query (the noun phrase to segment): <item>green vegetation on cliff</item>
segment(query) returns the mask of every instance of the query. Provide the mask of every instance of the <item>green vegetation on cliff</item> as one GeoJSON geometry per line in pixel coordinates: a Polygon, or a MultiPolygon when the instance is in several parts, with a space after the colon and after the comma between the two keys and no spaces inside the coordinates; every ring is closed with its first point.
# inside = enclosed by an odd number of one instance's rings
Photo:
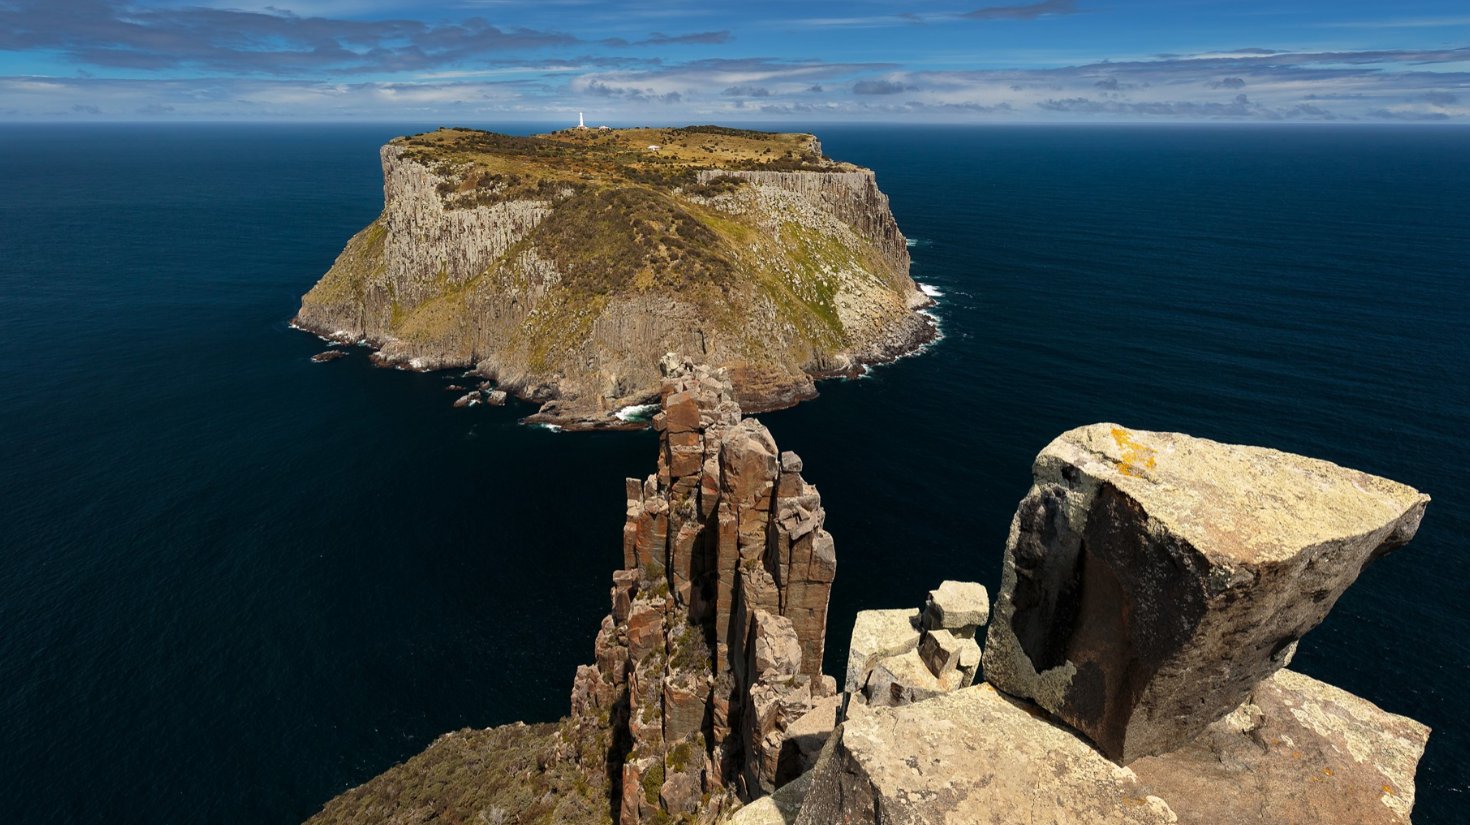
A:
{"type": "Polygon", "coordinates": [[[696,126],[677,129],[574,129],[529,137],[451,128],[397,139],[384,148],[385,204],[381,217],[352,240],[332,268],[304,298],[296,322],[309,331],[374,344],[380,361],[420,369],[472,367],[526,398],[557,401],[562,423],[596,423],[623,405],[647,401],[657,389],[657,361],[666,352],[686,352],[734,371],[738,397],[754,410],[780,406],[813,394],[812,376],[889,356],[925,340],[928,327],[912,308],[924,300],[907,276],[908,260],[901,235],[870,172],[826,158],[812,135],[696,126]]]}
{"type": "Polygon", "coordinates": [[[477,825],[595,825],[612,822],[604,764],[605,733],[599,732],[576,733],[565,723],[533,725],[515,724],[488,729],[466,729],[440,737],[428,749],[365,783],[332,799],[307,825],[360,825],[367,822],[412,825],[419,823],[463,823],[477,825]],[[580,751],[565,744],[580,735],[588,740],[580,751]]]}

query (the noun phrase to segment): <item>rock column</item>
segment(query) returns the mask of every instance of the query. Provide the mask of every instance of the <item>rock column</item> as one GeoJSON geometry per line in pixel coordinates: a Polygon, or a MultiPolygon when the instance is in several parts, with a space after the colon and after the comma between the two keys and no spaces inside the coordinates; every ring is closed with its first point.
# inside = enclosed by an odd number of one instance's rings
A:
{"type": "Polygon", "coordinates": [[[779,451],[769,433],[757,420],[742,420],[726,375],[672,356],[664,360],[660,410],[652,422],[660,435],[657,471],[645,479],[626,481],[627,516],[623,531],[624,569],[614,574],[611,610],[596,640],[596,665],[579,668],[573,692],[573,717],[610,725],[614,736],[609,768],[617,780],[617,811],[621,823],[651,822],[662,816],[715,817],[721,798],[751,799],[806,771],[836,720],[836,682],[821,675],[828,599],[835,572],[835,551],[816,489],[801,477],[802,463],[794,453],[779,451]]]}

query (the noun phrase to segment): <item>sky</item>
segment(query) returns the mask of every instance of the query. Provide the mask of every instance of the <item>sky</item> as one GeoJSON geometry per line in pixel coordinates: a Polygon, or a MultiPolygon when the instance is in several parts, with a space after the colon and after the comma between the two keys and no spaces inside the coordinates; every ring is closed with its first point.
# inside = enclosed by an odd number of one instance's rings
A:
{"type": "Polygon", "coordinates": [[[572,122],[584,111],[590,124],[819,121],[1006,123],[1057,122],[1296,121],[1470,123],[1470,0],[843,0],[742,0],[538,0],[0,0],[0,121],[173,120],[572,122]]]}

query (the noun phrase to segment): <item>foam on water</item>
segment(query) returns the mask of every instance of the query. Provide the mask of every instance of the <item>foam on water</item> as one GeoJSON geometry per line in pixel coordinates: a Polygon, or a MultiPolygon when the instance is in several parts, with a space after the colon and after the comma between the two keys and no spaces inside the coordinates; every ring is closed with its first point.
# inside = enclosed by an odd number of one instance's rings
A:
{"type": "Polygon", "coordinates": [[[659,404],[626,405],[615,413],[614,417],[625,422],[647,422],[659,408],[659,404]]]}

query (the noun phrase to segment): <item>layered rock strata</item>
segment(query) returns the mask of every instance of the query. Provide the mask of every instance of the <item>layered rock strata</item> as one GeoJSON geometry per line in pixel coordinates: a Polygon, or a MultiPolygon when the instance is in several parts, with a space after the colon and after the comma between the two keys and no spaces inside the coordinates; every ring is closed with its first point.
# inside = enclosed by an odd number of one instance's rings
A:
{"type": "Polygon", "coordinates": [[[708,818],[724,803],[760,797],[809,768],[836,721],[838,699],[834,680],[821,675],[827,604],[836,567],[833,539],[822,527],[824,515],[817,490],[801,478],[801,462],[794,453],[779,451],[767,430],[755,420],[742,419],[724,374],[677,359],[665,359],[660,411],[652,422],[660,434],[658,470],[644,480],[628,479],[623,569],[613,575],[612,609],[596,639],[596,665],[579,668],[572,697],[573,720],[611,726],[614,742],[608,765],[616,779],[619,819],[624,825],[669,817],[708,818]]]}
{"type": "Polygon", "coordinates": [[[561,132],[526,138],[449,129],[395,140],[381,149],[385,205],[379,218],[352,239],[324,277],[304,296],[294,324],[328,338],[371,345],[379,364],[410,369],[469,368],[522,398],[543,404],[534,420],[574,428],[639,426],[617,418],[619,409],[655,398],[659,388],[658,358],[667,351],[696,353],[702,362],[728,369],[737,399],[750,411],[779,408],[816,395],[814,378],[845,372],[911,351],[934,336],[932,321],[916,309],[930,303],[909,276],[908,248],[872,172],[824,158],[812,136],[693,128],[561,132]]]}
{"type": "Polygon", "coordinates": [[[1318,624],[1369,561],[1406,543],[1417,529],[1429,498],[1404,485],[1322,461],[1261,448],[1222,444],[1179,434],[1138,431],[1099,423],[1065,433],[1045,448],[1034,463],[1034,484],[1016,512],[1004,558],[1002,588],[987,639],[984,664],[987,678],[998,689],[1033,701],[1090,738],[1107,755],[1124,763],[1174,749],[1241,704],[1253,687],[1285,664],[1298,639],[1318,624]]]}

